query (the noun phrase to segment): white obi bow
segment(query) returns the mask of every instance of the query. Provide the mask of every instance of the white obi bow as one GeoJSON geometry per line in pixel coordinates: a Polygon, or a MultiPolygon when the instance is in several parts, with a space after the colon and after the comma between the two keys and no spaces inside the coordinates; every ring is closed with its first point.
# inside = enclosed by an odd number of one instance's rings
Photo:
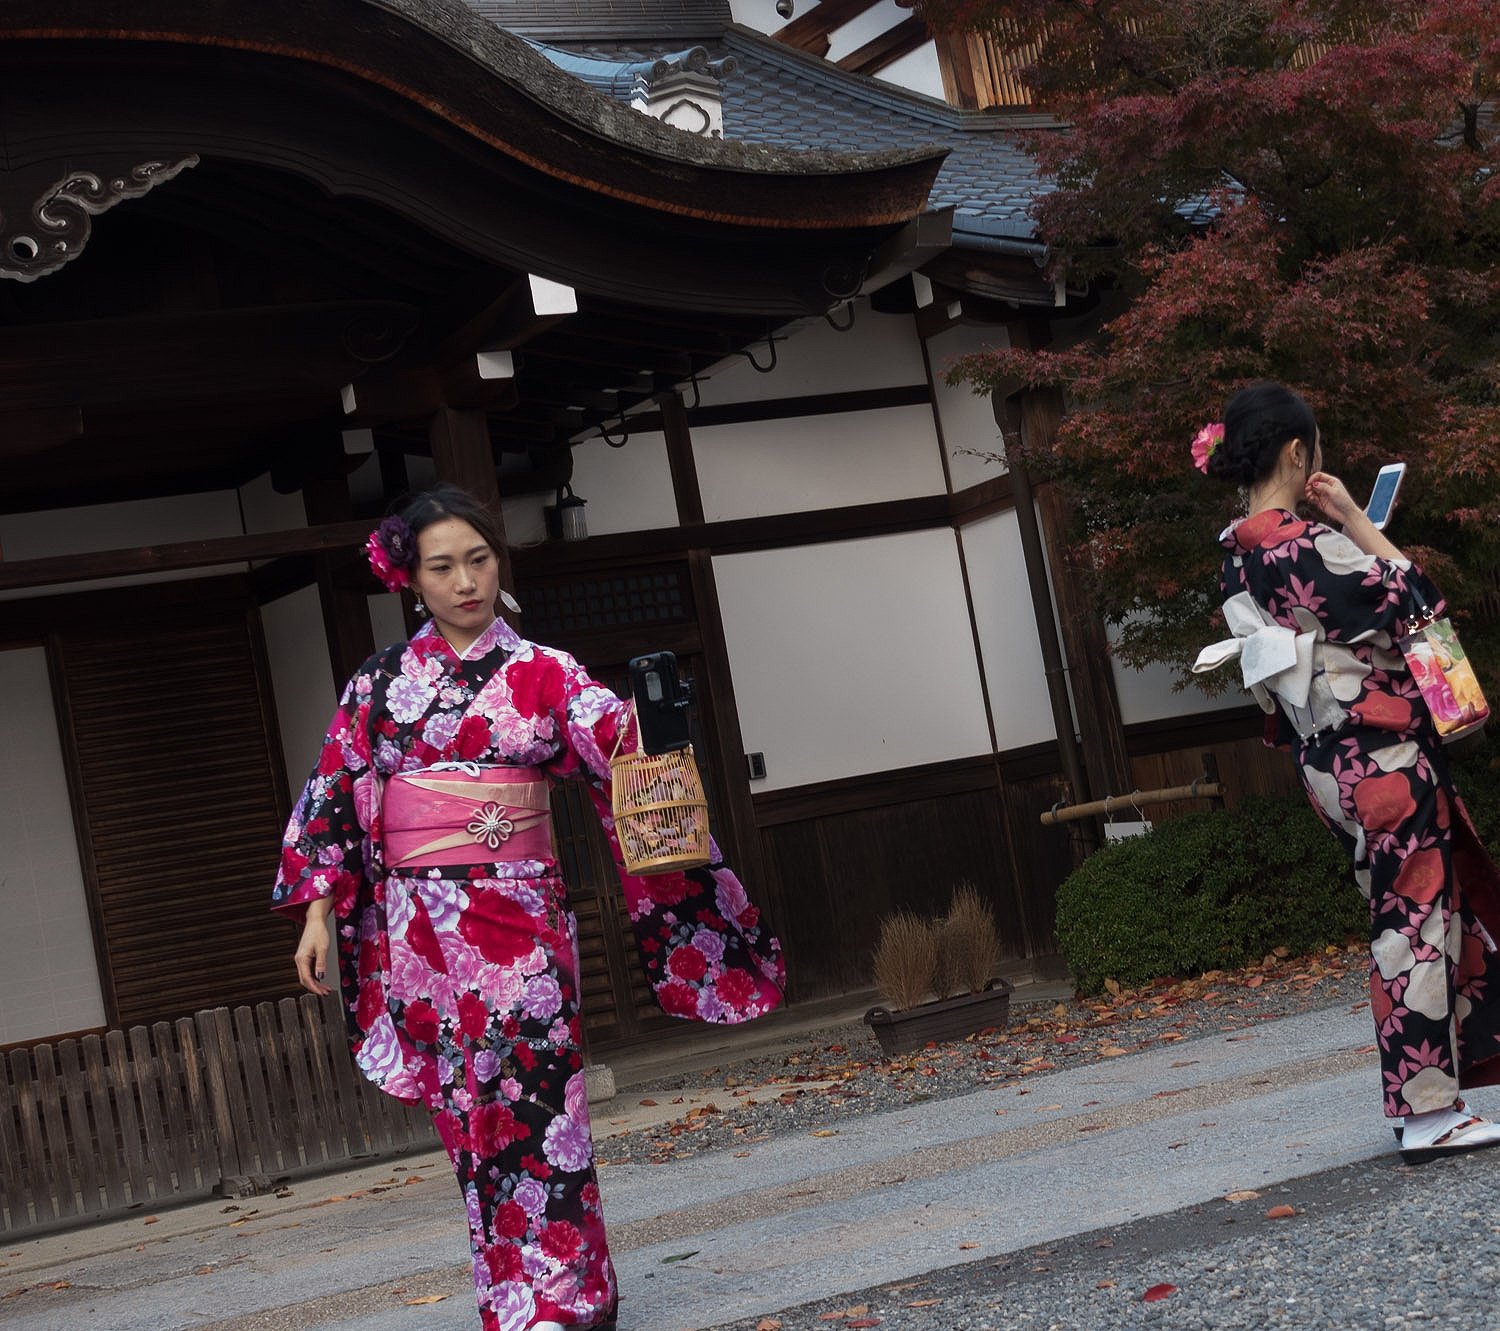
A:
{"type": "Polygon", "coordinates": [[[1297,710],[1307,708],[1314,669],[1315,647],[1321,636],[1317,630],[1297,631],[1275,623],[1248,593],[1240,592],[1223,603],[1226,622],[1233,636],[1202,649],[1191,670],[1196,674],[1215,669],[1238,656],[1244,685],[1266,712],[1275,707],[1268,693],[1273,693],[1297,710]]]}

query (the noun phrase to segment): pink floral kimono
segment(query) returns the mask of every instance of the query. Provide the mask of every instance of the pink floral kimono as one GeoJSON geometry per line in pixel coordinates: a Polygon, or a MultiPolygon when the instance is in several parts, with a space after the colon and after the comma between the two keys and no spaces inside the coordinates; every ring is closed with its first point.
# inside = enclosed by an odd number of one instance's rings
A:
{"type": "MultiPolygon", "coordinates": [[[[347,686],[315,770],[288,824],[273,908],[299,919],[312,898],[334,896],[341,982],[355,1062],[387,1094],[429,1107],[455,1166],[469,1216],[478,1302],[484,1331],[520,1331],[544,1320],[582,1327],[613,1325],[617,1296],[596,1182],[581,1050],[576,922],[546,836],[529,838],[528,858],[507,859],[500,816],[475,821],[472,863],[387,866],[381,807],[391,775],[458,764],[528,769],[537,780],[586,779],[620,863],[609,810],[609,759],[628,708],[565,654],[525,641],[499,619],[460,657],[433,626],[368,660],[347,686]]],[[[641,879],[621,874],[626,902],[656,999],[671,1015],[719,1023],[746,1022],[781,1003],[784,974],[780,950],[732,872],[717,862],[708,869],[641,879]]]]}
{"type": "Polygon", "coordinates": [[[1269,713],[1268,743],[1291,749],[1312,805],[1351,858],[1357,883],[1370,900],[1370,994],[1382,1065],[1385,1114],[1396,1117],[1449,1107],[1463,1088],[1500,1082],[1500,876],[1478,838],[1452,780],[1442,745],[1396,642],[1421,615],[1423,606],[1445,614],[1441,594],[1416,566],[1367,555],[1342,534],[1284,510],[1267,510],[1231,526],[1220,539],[1227,552],[1221,582],[1227,620],[1246,640],[1271,635],[1260,647],[1274,650],[1279,633],[1289,664],[1253,690],[1269,713]]]}

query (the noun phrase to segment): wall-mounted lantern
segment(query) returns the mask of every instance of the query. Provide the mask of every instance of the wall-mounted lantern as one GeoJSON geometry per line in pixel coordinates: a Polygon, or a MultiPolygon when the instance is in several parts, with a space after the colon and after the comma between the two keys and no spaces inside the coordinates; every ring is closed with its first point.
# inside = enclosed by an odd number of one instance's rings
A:
{"type": "Polygon", "coordinates": [[[586,540],[588,535],[584,507],[587,501],[574,494],[570,483],[565,483],[557,488],[555,503],[544,507],[544,514],[549,538],[572,542],[586,540]]]}

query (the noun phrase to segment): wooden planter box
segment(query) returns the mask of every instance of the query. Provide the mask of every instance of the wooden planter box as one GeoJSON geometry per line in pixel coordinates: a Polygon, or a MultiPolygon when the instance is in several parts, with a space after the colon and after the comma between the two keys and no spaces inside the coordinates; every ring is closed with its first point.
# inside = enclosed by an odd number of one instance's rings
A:
{"type": "Polygon", "coordinates": [[[983,992],[930,1002],[895,1012],[879,1005],[870,1009],[863,1017],[887,1056],[910,1052],[930,1043],[954,1041],[986,1029],[1003,1028],[1008,1024],[1009,1005],[1013,987],[1009,981],[997,978],[983,992]]]}

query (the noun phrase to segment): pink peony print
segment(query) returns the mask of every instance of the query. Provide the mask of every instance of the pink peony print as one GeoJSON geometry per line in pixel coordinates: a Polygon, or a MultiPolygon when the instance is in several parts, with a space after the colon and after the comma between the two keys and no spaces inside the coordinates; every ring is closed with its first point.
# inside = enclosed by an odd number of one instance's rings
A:
{"type": "Polygon", "coordinates": [[[587,1126],[565,1114],[558,1116],[549,1124],[544,1137],[544,1154],[549,1162],[564,1172],[577,1172],[587,1169],[592,1159],[592,1144],[587,1126]]]}
{"type": "Polygon", "coordinates": [[[548,1198],[548,1191],[545,1185],[532,1178],[524,1178],[517,1183],[513,1195],[515,1203],[521,1207],[528,1216],[537,1217],[545,1214],[548,1198]]]}

